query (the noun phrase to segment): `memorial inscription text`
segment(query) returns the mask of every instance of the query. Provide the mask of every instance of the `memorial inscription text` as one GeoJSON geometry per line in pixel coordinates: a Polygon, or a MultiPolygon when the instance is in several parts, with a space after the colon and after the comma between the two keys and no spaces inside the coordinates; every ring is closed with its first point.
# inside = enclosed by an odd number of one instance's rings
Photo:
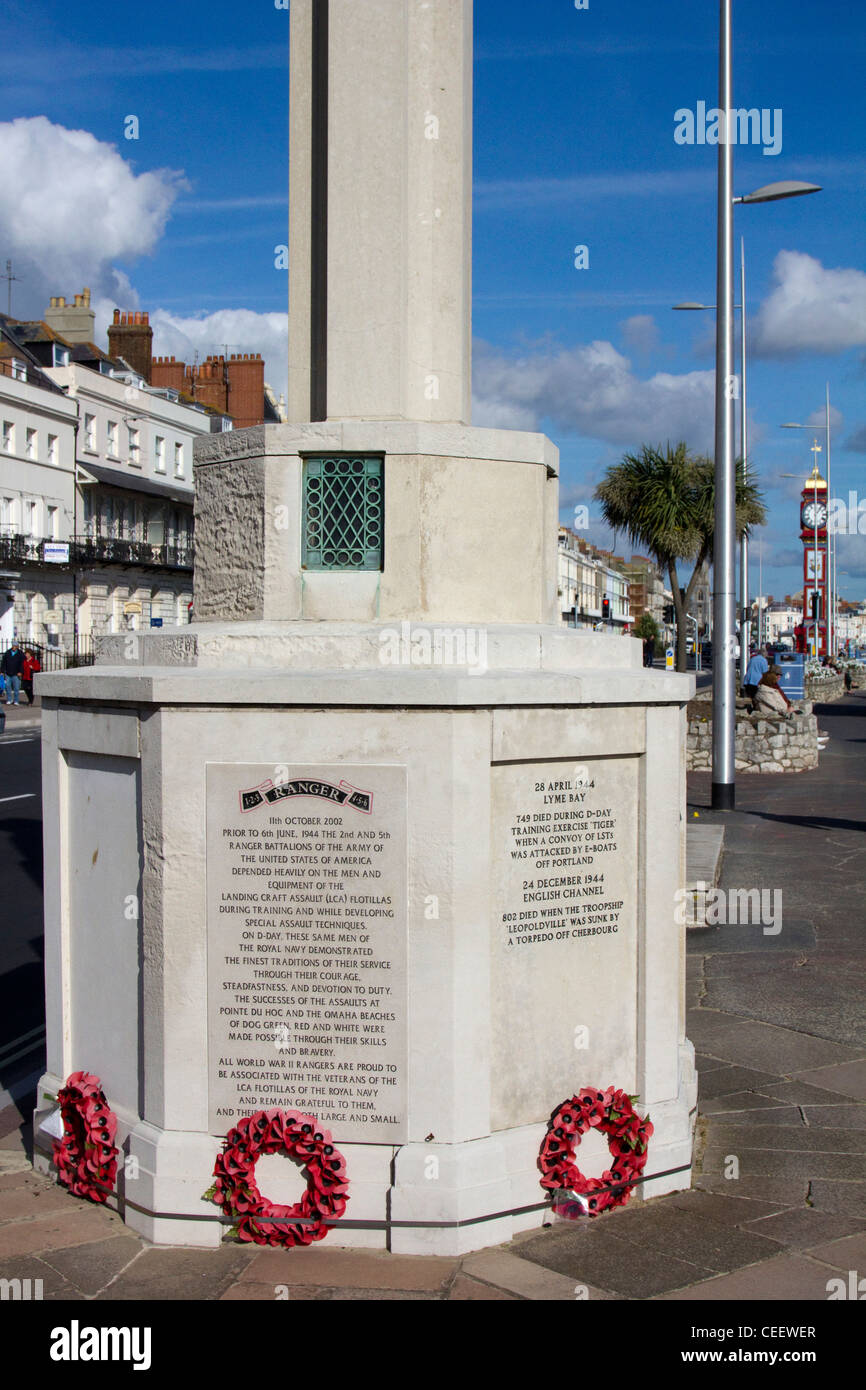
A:
{"type": "Polygon", "coordinates": [[[272,769],[262,765],[210,764],[208,768],[208,906],[209,1108],[211,1131],[223,1134],[246,1115],[268,1108],[298,1108],[313,1114],[343,1142],[402,1142],[405,1138],[406,1013],[406,890],[405,771],[394,767],[330,767],[272,769]]]}

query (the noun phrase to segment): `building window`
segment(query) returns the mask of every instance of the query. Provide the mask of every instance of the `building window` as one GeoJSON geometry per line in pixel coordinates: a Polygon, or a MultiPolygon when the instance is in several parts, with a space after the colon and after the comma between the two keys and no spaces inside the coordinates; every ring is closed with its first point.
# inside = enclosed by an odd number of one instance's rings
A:
{"type": "Polygon", "coordinates": [[[85,449],[90,452],[97,452],[96,427],[96,418],[94,414],[85,414],[85,449]]]}
{"type": "Polygon", "coordinates": [[[59,510],[57,506],[48,505],[46,511],[47,511],[46,528],[46,536],[50,539],[55,540],[59,538],[59,510]]]}
{"type": "Polygon", "coordinates": [[[56,342],[52,344],[53,351],[52,354],[52,365],[55,367],[64,367],[69,365],[69,350],[56,342]]]}
{"type": "Polygon", "coordinates": [[[107,452],[109,457],[119,459],[118,448],[118,424],[114,421],[108,421],[107,428],[107,452]]]}
{"type": "Polygon", "coordinates": [[[303,565],[310,570],[381,570],[383,566],[384,514],[383,500],[384,482],[384,459],[344,456],[306,459],[304,463],[303,484],[303,565]]]}
{"type": "Polygon", "coordinates": [[[138,427],[128,426],[129,461],[132,466],[140,467],[140,433],[138,427]]]}
{"type": "Polygon", "coordinates": [[[34,501],[27,501],[25,504],[25,523],[26,529],[25,534],[34,537],[38,536],[38,503],[34,501]]]}
{"type": "Polygon", "coordinates": [[[16,499],[9,497],[3,497],[0,501],[0,528],[3,534],[14,534],[16,530],[16,499]]]}
{"type": "Polygon", "coordinates": [[[26,382],[27,378],[27,368],[25,363],[19,359],[11,358],[11,375],[13,379],[26,382]]]}
{"type": "Polygon", "coordinates": [[[15,427],[13,423],[9,421],[3,421],[2,432],[2,445],[4,452],[13,453],[15,448],[15,427]]]}
{"type": "Polygon", "coordinates": [[[27,458],[34,460],[37,458],[37,431],[32,428],[26,428],[25,439],[25,449],[27,458]]]}
{"type": "Polygon", "coordinates": [[[58,440],[58,436],[49,433],[47,439],[47,443],[48,461],[55,466],[59,461],[58,440]]]}
{"type": "Polygon", "coordinates": [[[165,438],[160,436],[155,436],[155,470],[164,473],[166,467],[165,438]]]}
{"type": "Polygon", "coordinates": [[[176,442],[174,446],[174,467],[175,477],[182,478],[184,475],[184,451],[183,444],[176,442]]]}

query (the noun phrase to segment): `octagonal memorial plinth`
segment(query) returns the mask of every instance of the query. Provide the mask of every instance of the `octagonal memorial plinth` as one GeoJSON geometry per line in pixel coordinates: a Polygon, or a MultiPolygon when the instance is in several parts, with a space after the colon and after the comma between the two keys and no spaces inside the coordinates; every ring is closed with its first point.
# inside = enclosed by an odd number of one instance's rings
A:
{"type": "MultiPolygon", "coordinates": [[[[416,623],[214,622],[168,633],[106,638],[96,668],[41,677],[45,778],[48,1065],[39,1094],[53,1094],[74,1069],[98,1073],[117,1117],[124,1156],[116,1201],[127,1223],[158,1243],[216,1245],[223,1234],[216,1208],[203,1201],[223,1135],[243,1116],[271,1106],[309,1111],[331,1130],[348,1163],[350,1202],[331,1243],[451,1254],[498,1243],[541,1223],[546,1206],[536,1159],[551,1110],[583,1085],[617,1086],[635,1095],[656,1126],[639,1198],[689,1185],[695,1095],[693,1054],[684,1032],[684,943],[674,904],[684,876],[684,710],[692,679],[643,670],[639,642],[527,624],[473,629],[416,623]]],[[[50,1153],[44,1100],[37,1115],[37,1160],[46,1167],[50,1153]]]]}

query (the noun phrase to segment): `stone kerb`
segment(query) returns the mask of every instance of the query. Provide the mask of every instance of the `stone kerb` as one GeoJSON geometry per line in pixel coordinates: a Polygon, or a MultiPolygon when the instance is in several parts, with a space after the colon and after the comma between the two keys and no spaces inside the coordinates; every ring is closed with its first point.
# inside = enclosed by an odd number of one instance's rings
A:
{"type": "MultiPolygon", "coordinates": [[[[768,718],[763,714],[737,711],[735,755],[737,772],[803,772],[818,766],[817,717],[811,713],[811,704],[805,702],[802,712],[776,718],[768,718]]],[[[689,714],[687,739],[687,767],[689,771],[708,770],[712,767],[712,718],[689,714]]]]}

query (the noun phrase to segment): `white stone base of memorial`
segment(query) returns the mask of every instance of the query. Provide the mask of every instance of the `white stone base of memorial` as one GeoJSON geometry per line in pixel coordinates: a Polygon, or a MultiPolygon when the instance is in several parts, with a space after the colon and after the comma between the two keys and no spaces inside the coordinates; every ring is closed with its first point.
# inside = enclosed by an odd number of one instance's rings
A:
{"type": "MultiPolygon", "coordinates": [[[[130,1226],[155,1243],[216,1246],[224,1235],[217,1210],[203,1201],[223,1135],[243,1116],[272,1106],[315,1114],[347,1159],[351,1201],[334,1243],[451,1254],[499,1243],[544,1220],[537,1153],[550,1113],[583,1086],[620,1086],[656,1126],[642,1198],[689,1185],[694,1075],[684,1016],[684,929],[675,916],[685,872],[685,707],[692,679],[642,669],[638,642],[532,626],[486,629],[485,661],[472,670],[413,664],[381,664],[382,625],[211,624],[165,636],[167,662],[159,664],[157,638],[134,643],[130,660],[46,677],[42,684],[48,1069],[42,1088],[53,1095],[75,1069],[96,1072],[119,1121],[124,1157],[120,1210],[130,1226]],[[384,875],[340,869],[357,904],[389,900],[394,910],[360,925],[370,967],[292,959],[316,951],[327,912],[291,906],[307,922],[250,921],[221,906],[231,884],[245,890],[277,873],[274,838],[313,816],[319,835],[375,837],[384,875]],[[331,1053],[303,1052],[300,1028],[322,1029],[321,982],[353,981],[351,993],[388,997],[381,1025],[354,1028],[371,1046],[319,1035],[331,1053]],[[293,1034],[278,1046],[260,999],[242,1000],[252,966],[278,991],[267,964],[294,969],[280,1016],[293,1034]],[[310,1061],[328,1054],[354,1067],[354,1085],[340,1092],[310,1061]],[[276,928],[282,960],[242,961],[247,941],[276,928]],[[258,829],[246,852],[226,848],[247,825],[258,829]],[[246,1002],[257,1019],[228,1021],[246,1002]]],[[[279,862],[312,864],[319,889],[329,891],[324,844],[279,862]]],[[[352,1004],[332,1018],[371,1020],[381,1004],[352,1004]]]]}
{"type": "MultiPolygon", "coordinates": [[[[534,1123],[458,1144],[410,1143],[401,1146],[342,1144],[351,1181],[347,1214],[326,1239],[328,1247],[386,1249],[396,1254],[456,1256],[507,1242],[523,1232],[537,1230],[550,1222],[549,1196],[541,1186],[537,1158],[547,1125],[534,1123]]],[[[108,1209],[118,1211],[130,1228],[155,1245],[217,1248],[225,1238],[227,1224],[203,1195],[213,1183],[213,1167],[222,1142],[212,1135],[182,1131],[163,1131],[117,1108],[118,1190],[107,1202],[108,1209]]],[[[638,1108],[649,1111],[654,1127],[644,1179],[630,1198],[631,1203],[690,1187],[697,1084],[691,1043],[681,1047],[681,1087],[677,1097],[638,1108]]],[[[56,1178],[51,1158],[51,1138],[44,1125],[57,1109],[46,1097],[57,1093],[63,1082],[49,1072],[40,1079],[39,1094],[43,1099],[35,1114],[34,1170],[56,1178]]]]}

